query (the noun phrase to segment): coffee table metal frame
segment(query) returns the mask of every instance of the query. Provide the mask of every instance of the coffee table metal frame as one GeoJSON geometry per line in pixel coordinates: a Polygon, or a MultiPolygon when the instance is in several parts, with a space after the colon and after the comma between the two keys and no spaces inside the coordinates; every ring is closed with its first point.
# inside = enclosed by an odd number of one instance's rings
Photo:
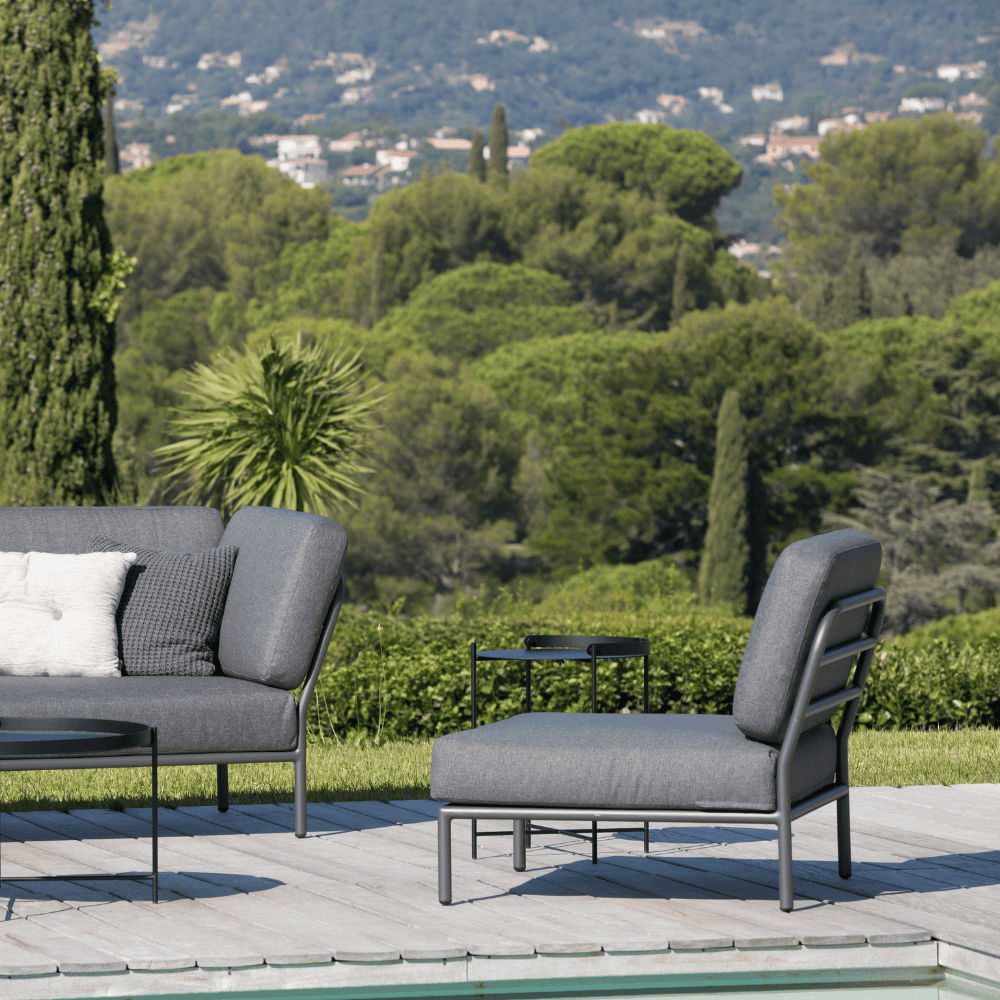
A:
{"type": "Polygon", "coordinates": [[[104,880],[152,881],[152,903],[158,903],[158,764],[156,728],[137,723],[109,720],[70,718],[4,718],[0,719],[0,771],[107,767],[108,757],[94,756],[150,746],[152,777],[152,871],[148,874],[94,874],[14,877],[5,879],[10,882],[104,880]]]}
{"type": "MultiPolygon", "coordinates": [[[[528,635],[524,641],[524,649],[478,650],[476,641],[471,642],[471,729],[477,728],[477,661],[482,660],[513,660],[525,662],[525,713],[531,713],[531,665],[533,661],[590,661],[591,714],[597,714],[597,661],[601,659],[618,659],[642,656],[644,665],[643,712],[649,714],[649,666],[650,644],[649,639],[624,637],[568,635],[528,635]]],[[[531,847],[531,832],[561,834],[591,842],[591,862],[597,865],[597,822],[592,822],[589,829],[556,829],[529,821],[525,822],[525,847],[531,847]]],[[[472,819],[472,859],[478,858],[477,844],[480,837],[513,836],[513,831],[478,831],[477,819],[472,819]]],[[[643,832],[644,852],[649,852],[649,823],[644,822],[642,827],[601,828],[603,832],[643,832]]]]}

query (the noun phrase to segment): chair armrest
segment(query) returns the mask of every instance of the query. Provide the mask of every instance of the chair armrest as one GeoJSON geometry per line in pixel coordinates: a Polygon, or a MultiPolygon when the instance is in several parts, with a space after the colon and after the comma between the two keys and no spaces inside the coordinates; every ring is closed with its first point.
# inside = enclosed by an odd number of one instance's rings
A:
{"type": "Polygon", "coordinates": [[[300,692],[297,705],[298,723],[298,746],[300,749],[306,739],[308,709],[314,694],[320,672],[324,664],[327,650],[342,607],[346,589],[344,577],[342,576],[331,601],[320,637],[303,686],[300,692]]]}

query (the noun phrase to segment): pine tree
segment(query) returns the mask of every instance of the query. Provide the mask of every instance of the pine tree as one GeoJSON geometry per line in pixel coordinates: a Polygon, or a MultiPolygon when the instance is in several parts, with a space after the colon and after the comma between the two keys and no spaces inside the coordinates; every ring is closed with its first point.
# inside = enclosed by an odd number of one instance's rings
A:
{"type": "Polygon", "coordinates": [[[708,526],[700,565],[698,582],[699,598],[703,604],[724,604],[732,606],[737,613],[746,613],[748,600],[750,548],[747,536],[747,502],[748,454],[744,419],[740,411],[738,393],[732,388],[724,393],[718,414],[715,461],[709,499],[708,526]]]}
{"type": "Polygon", "coordinates": [[[114,470],[111,442],[116,417],[112,355],[114,343],[109,287],[114,281],[110,239],[103,215],[104,142],[101,109],[107,89],[91,39],[94,0],[19,0],[0,5],[0,121],[0,272],[0,450],[4,465],[0,478],[0,505],[88,505],[106,502],[113,492],[114,470]]]}
{"type": "Polygon", "coordinates": [[[120,174],[119,150],[116,134],[113,106],[114,90],[109,88],[106,98],[104,120],[104,146],[105,150],[104,171],[104,177],[120,174]]]}
{"type": "Polygon", "coordinates": [[[484,142],[482,134],[479,130],[475,130],[469,155],[467,171],[468,175],[484,182],[486,178],[486,162],[483,153],[484,142]]]}
{"type": "Polygon", "coordinates": [[[509,138],[504,105],[497,103],[494,108],[492,117],[489,144],[490,154],[488,169],[488,177],[491,183],[506,186],[508,180],[507,151],[509,143],[509,138]]]}

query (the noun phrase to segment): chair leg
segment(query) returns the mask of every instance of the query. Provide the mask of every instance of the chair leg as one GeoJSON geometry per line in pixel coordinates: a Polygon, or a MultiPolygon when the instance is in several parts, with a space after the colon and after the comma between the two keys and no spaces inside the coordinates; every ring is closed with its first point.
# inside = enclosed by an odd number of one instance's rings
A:
{"type": "Polygon", "coordinates": [[[305,838],[307,830],[307,774],[305,749],[297,760],[295,760],[295,783],[294,796],[295,834],[296,838],[305,838]]]}
{"type": "Polygon", "coordinates": [[[438,813],[438,867],[439,901],[442,905],[449,905],[452,901],[451,854],[451,817],[446,811],[446,807],[442,807],[438,813]]]}
{"type": "Polygon", "coordinates": [[[592,864],[598,864],[597,833],[597,824],[595,820],[592,824],[592,859],[591,857],[592,864]]]}
{"type": "Polygon", "coordinates": [[[647,853],[649,852],[649,823],[645,821],[644,826],[644,852],[647,853]]]}
{"type": "Polygon", "coordinates": [[[471,858],[474,860],[478,858],[478,839],[477,820],[473,819],[471,822],[471,858]]]}
{"type": "Polygon", "coordinates": [[[513,820],[513,867],[515,871],[521,872],[526,869],[525,836],[526,820],[513,820]]]}
{"type": "Polygon", "coordinates": [[[838,850],[838,869],[840,877],[844,879],[851,878],[852,872],[849,795],[845,795],[837,801],[837,828],[838,850]]]}
{"type": "Polygon", "coordinates": [[[229,807],[229,795],[228,764],[217,764],[217,788],[218,810],[223,813],[227,812],[229,807]]]}
{"type": "Polygon", "coordinates": [[[784,912],[791,912],[793,908],[792,838],[791,823],[791,817],[787,814],[781,817],[778,826],[779,882],[779,907],[784,912]]]}

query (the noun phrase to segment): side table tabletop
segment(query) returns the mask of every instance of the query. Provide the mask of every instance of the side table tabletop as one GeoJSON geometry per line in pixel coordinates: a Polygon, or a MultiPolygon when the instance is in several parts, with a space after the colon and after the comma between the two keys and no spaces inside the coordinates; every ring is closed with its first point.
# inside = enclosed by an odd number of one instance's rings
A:
{"type": "Polygon", "coordinates": [[[11,882],[103,880],[152,880],[152,902],[158,903],[158,776],[156,728],[133,722],[74,718],[19,718],[1,717],[0,722],[0,771],[16,769],[7,764],[29,760],[37,763],[37,769],[44,769],[47,763],[57,763],[61,766],[89,767],[86,758],[111,752],[150,747],[152,775],[152,871],[148,874],[97,874],[8,877],[11,882]]]}

